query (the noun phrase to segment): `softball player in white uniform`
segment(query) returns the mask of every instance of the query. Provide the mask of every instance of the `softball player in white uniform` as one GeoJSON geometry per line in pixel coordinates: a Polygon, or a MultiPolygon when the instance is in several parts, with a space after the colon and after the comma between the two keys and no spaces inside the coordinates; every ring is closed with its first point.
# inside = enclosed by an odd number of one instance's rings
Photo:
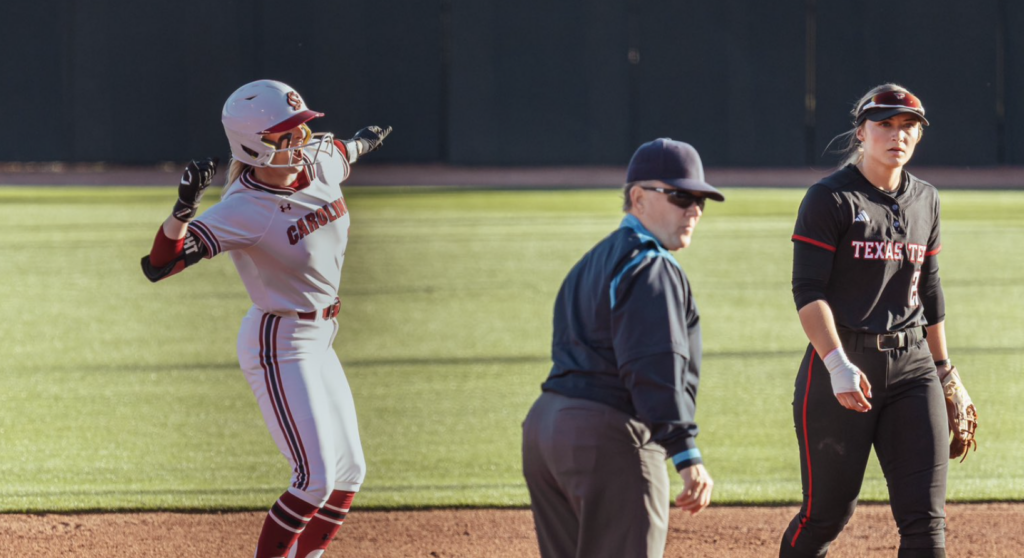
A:
{"type": "Polygon", "coordinates": [[[237,347],[239,360],[275,442],[293,468],[292,483],[267,514],[254,557],[316,558],[321,556],[341,525],[364,478],[365,468],[352,395],[341,365],[332,345],[338,330],[338,290],[347,243],[350,218],[340,187],[358,156],[377,149],[391,128],[366,127],[350,140],[336,141],[331,134],[313,134],[305,123],[323,114],[309,110],[296,91],[283,83],[262,79],[239,88],[225,103],[222,119],[233,153],[227,186],[220,201],[195,219],[201,195],[216,172],[216,160],[192,161],[183,175],[174,211],[158,232],[152,252],[142,262],[144,272],[152,282],[164,279],[203,259],[229,252],[253,303],[242,322],[237,347]]]}

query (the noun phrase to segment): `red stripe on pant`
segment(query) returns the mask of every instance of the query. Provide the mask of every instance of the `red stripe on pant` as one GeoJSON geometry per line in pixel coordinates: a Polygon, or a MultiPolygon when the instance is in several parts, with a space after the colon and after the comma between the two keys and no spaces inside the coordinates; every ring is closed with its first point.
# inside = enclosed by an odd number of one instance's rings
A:
{"type": "Polygon", "coordinates": [[[301,464],[297,464],[297,468],[301,467],[301,478],[296,478],[295,488],[302,490],[308,489],[309,483],[309,468],[308,461],[301,436],[292,415],[285,390],[283,388],[283,382],[281,376],[281,370],[277,360],[277,338],[278,328],[281,318],[276,318],[273,336],[273,352],[272,356],[278,383],[281,387],[280,391],[283,402],[284,410],[287,416],[288,422],[292,425],[302,459],[301,464]]]}
{"type": "Polygon", "coordinates": [[[807,466],[808,484],[807,509],[791,542],[791,547],[795,547],[797,540],[810,516],[812,503],[813,489],[812,474],[810,454],[810,444],[808,433],[807,411],[811,388],[811,381],[814,362],[816,358],[816,351],[812,350],[808,367],[808,375],[803,404],[802,416],[803,420],[803,431],[807,466]]]}
{"type": "Polygon", "coordinates": [[[264,379],[271,405],[296,467],[296,477],[295,488],[302,490],[308,485],[308,466],[304,450],[297,429],[289,411],[280,377],[280,367],[277,360],[277,334],[279,329],[280,317],[270,314],[264,314],[261,322],[259,343],[260,347],[260,362],[265,374],[264,379]],[[283,413],[281,407],[285,407],[283,413]]]}

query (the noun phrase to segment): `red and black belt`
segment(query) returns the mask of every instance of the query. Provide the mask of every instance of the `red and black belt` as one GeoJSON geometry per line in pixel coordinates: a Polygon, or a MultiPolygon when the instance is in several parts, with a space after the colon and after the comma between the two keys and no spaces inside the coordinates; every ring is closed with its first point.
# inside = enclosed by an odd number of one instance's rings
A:
{"type": "Polygon", "coordinates": [[[297,312],[297,318],[304,320],[315,320],[319,317],[326,321],[334,318],[339,314],[340,308],[340,299],[336,297],[334,302],[330,305],[320,310],[316,310],[308,312],[297,312]]]}

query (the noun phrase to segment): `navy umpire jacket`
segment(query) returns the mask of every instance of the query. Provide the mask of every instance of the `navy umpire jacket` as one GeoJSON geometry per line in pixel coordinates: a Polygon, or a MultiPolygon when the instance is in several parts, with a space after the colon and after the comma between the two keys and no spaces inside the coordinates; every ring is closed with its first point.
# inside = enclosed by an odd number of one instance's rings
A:
{"type": "Polygon", "coordinates": [[[615,408],[641,420],[652,429],[654,440],[665,448],[679,470],[703,461],[693,439],[699,433],[694,417],[701,359],[701,336],[698,312],[685,274],[675,259],[635,217],[627,214],[618,229],[595,246],[575,265],[563,282],[555,304],[552,353],[553,367],[541,389],[570,397],[594,401],[615,408]]]}

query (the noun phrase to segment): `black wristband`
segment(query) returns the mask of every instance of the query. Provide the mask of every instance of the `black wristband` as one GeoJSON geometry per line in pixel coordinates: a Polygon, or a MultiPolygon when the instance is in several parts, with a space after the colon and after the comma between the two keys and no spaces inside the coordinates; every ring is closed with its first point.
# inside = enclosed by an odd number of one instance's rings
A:
{"type": "Polygon", "coordinates": [[[938,368],[938,367],[949,366],[951,365],[951,360],[947,358],[947,359],[940,360],[934,361],[934,365],[938,368]]]}
{"type": "Polygon", "coordinates": [[[197,215],[198,206],[189,205],[181,200],[179,198],[174,207],[172,213],[173,216],[178,220],[185,223],[189,223],[197,215]]]}

